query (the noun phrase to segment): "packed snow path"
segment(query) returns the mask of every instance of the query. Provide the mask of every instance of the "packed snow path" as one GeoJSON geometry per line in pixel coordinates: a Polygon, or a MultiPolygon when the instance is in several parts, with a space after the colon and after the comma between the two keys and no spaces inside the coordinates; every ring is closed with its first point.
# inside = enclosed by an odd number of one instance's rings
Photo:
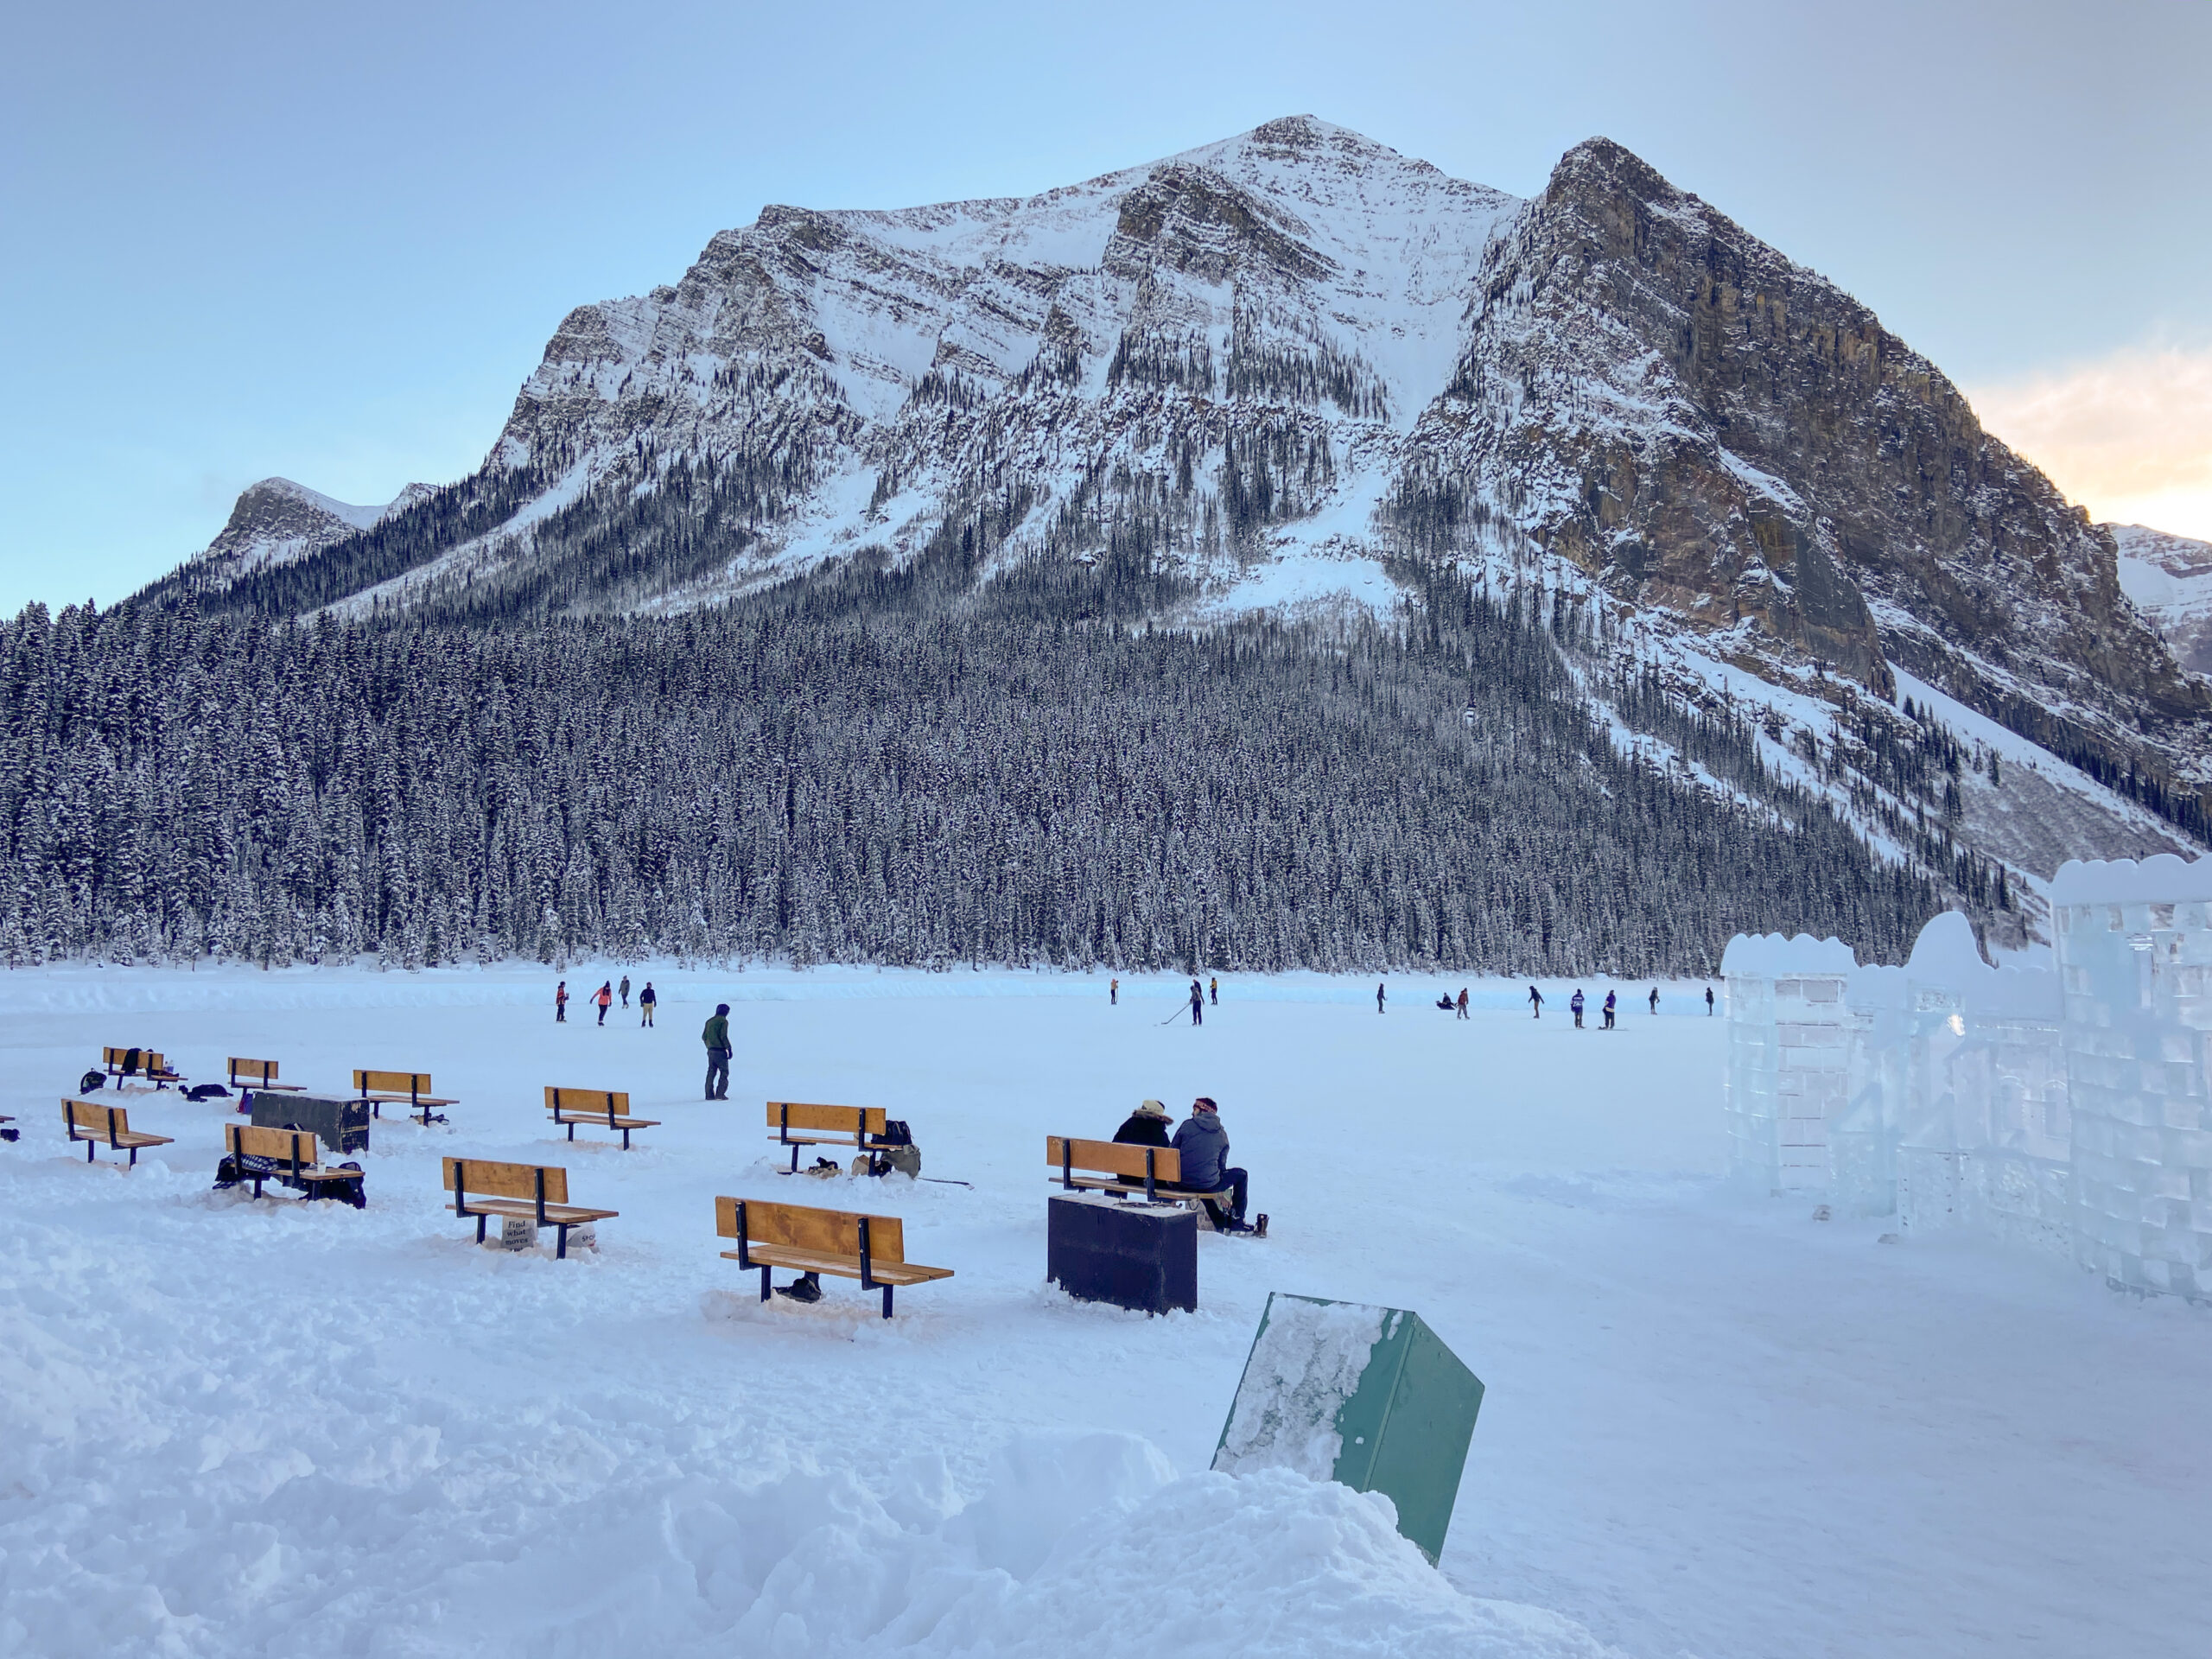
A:
{"type": "Polygon", "coordinates": [[[664,997],[658,1031],[583,1004],[604,970],[572,970],[570,1023],[551,1023],[551,974],[509,969],[419,974],[53,969],[0,976],[1,1103],[24,1135],[0,1150],[0,1652],[482,1654],[1367,1652],[1737,1656],[2183,1651],[2201,1625],[2212,1315],[2117,1297],[2072,1268],[1950,1238],[1878,1244],[1885,1223],[1813,1222],[1806,1202],[1735,1197],[1721,1188],[1723,1021],[1671,985],[1656,1020],[1627,984],[1618,1032],[1573,1031],[1559,984],[1540,1024],[1493,984],[1465,1023],[1430,1007],[1442,984],[1394,976],[1389,1013],[1374,1013],[1372,980],[1229,981],[1199,1031],[1177,1018],[1182,981],[1125,982],[1117,1009],[1101,976],[652,974],[664,997]],[[1416,1307],[1489,1385],[1440,1579],[1363,1500],[1286,1475],[1235,1481],[1205,1471],[1268,1288],[1416,1307]],[[279,1058],[286,1080],[339,1092],[357,1065],[427,1069],[458,1100],[450,1129],[377,1126],[365,1211],[210,1192],[226,1104],[133,1096],[133,1124],[177,1137],[128,1173],[64,1146],[57,1101],[106,1042],[156,1046],[196,1082],[234,1053],[279,1058]],[[1046,1132],[1105,1135],[1147,1095],[1181,1115],[1199,1092],[1216,1096],[1270,1239],[1200,1238],[1200,1314],[1155,1320],[1071,1303],[1043,1286],[1046,1132]],[[761,1304],[713,1233],[717,1192],[882,1209],[906,1217],[908,1252],[958,1274],[901,1295],[895,1321],[845,1281],[813,1307],[761,1304]],[[571,1262],[478,1249],[437,1191],[442,1154],[565,1164],[575,1200],[620,1211],[571,1262]],[[805,1182],[775,1173],[760,1105],[767,1096],[884,1105],[912,1122],[935,1184],[805,1182]],[[544,1084],[630,1090],[635,1111],[665,1121],[626,1155],[609,1136],[558,1140],[541,1106],[544,1084]],[[702,1103],[699,1026],[718,996],[733,1001],[738,1055],[728,1104],[702,1103]]]}

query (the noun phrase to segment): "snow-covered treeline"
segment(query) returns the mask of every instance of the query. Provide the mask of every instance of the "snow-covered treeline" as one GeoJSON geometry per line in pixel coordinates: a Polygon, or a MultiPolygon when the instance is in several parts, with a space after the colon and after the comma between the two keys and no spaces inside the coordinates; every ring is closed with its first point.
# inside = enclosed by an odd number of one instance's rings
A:
{"type": "Polygon", "coordinates": [[[1816,801],[1761,772],[1750,734],[1716,723],[1694,744],[1752,800],[1732,803],[1621,752],[1587,711],[1554,641],[1531,613],[1471,588],[1431,597],[1418,626],[1236,625],[1207,634],[1077,624],[1019,606],[957,613],[900,599],[900,577],[861,570],[842,592],[805,582],[730,608],[672,617],[517,622],[481,632],[434,623],[287,623],[158,607],[27,612],[0,628],[0,822],[10,873],[0,892],[0,949],[16,963],[65,957],[326,960],[372,950],[391,963],[650,951],[718,958],[1338,969],[1412,965],[1510,972],[1707,972],[1732,932],[1815,929],[1897,954],[1942,897],[1929,876],[1878,861],[1816,801]]]}

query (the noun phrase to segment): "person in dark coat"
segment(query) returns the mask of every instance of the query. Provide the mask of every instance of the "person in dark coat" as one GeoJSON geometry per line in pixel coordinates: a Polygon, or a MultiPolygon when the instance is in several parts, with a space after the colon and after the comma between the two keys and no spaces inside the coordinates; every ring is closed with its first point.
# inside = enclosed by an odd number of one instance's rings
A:
{"type": "Polygon", "coordinates": [[[1191,1023],[1194,1027],[1203,1024],[1205,1001],[1202,988],[1198,981],[1194,976],[1190,988],[1191,1023]]]}
{"type": "Polygon", "coordinates": [[[1245,1169],[1227,1166],[1230,1143],[1218,1118],[1217,1103],[1210,1097],[1201,1096],[1194,1101],[1190,1116],[1176,1129],[1172,1143],[1180,1156],[1181,1190],[1197,1193],[1228,1193],[1230,1201],[1226,1217],[1219,1204],[1209,1201],[1205,1207],[1217,1230],[1234,1233],[1255,1230],[1243,1219],[1247,1207],[1249,1177],[1245,1169]]]}
{"type": "Polygon", "coordinates": [[[726,1100],[729,1077],[729,1063],[733,1054],[728,1024],[729,1005],[721,1002],[702,1028],[702,1042],[707,1050],[708,1060],[704,1097],[709,1100],[726,1100]]]}
{"type": "Polygon", "coordinates": [[[641,1014],[640,1027],[652,1027],[654,1023],[654,1015],[658,1000],[656,992],[651,982],[646,982],[639,994],[639,1005],[641,1014]]]}
{"type": "Polygon", "coordinates": [[[1529,999],[1532,1007],[1532,1018],[1541,1019],[1541,1009],[1544,1000],[1538,988],[1532,984],[1529,988],[1529,999]]]}
{"type": "Polygon", "coordinates": [[[1713,1017],[1714,1007],[1714,995],[1712,988],[1709,985],[1705,988],[1704,998],[1707,1008],[1708,1017],[1713,1017]]]}
{"type": "Polygon", "coordinates": [[[1569,1004],[1575,1029],[1582,1029],[1585,1000],[1580,988],[1577,988],[1571,996],[1569,1004]]]}
{"type": "Polygon", "coordinates": [[[1161,1102],[1148,1099],[1141,1103],[1113,1136],[1114,1142],[1166,1148],[1172,1145],[1168,1128],[1173,1121],[1161,1102]]]}
{"type": "Polygon", "coordinates": [[[1659,1001],[1659,994],[1657,987],[1654,985],[1649,993],[1649,1010],[1651,1014],[1656,1016],[1659,1001]]]}
{"type": "Polygon", "coordinates": [[[620,981],[619,990],[623,1007],[626,1010],[630,1007],[631,981],[626,973],[620,981]]]}
{"type": "Polygon", "coordinates": [[[1609,988],[1603,1007],[1603,1028],[1610,1030],[1615,1027],[1617,1007],[1617,995],[1613,989],[1609,988]]]}

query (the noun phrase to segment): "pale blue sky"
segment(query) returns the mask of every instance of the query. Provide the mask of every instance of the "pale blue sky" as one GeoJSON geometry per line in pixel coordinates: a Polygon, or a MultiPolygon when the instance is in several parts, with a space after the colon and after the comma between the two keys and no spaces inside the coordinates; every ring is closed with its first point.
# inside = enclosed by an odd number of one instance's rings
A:
{"type": "Polygon", "coordinates": [[[572,305],[673,282],[715,230],[749,222],[765,202],[880,207],[1041,189],[1216,139],[1285,113],[1313,112],[1470,179],[1529,194],[1571,143],[1605,132],[1800,260],[1831,275],[1968,386],[2049,375],[2145,346],[2212,346],[2212,135],[2202,79],[2212,57],[2212,7],[2202,3],[1864,3],[1166,4],[1049,9],[873,3],[776,9],[669,0],[651,9],[404,0],[372,9],[233,3],[200,10],[96,0],[38,8],[14,0],[0,60],[0,302],[12,325],[0,385],[0,604],[120,597],[207,543],[245,483],[276,473],[351,501],[385,500],[409,480],[449,481],[480,461],[552,328],[572,305]]]}

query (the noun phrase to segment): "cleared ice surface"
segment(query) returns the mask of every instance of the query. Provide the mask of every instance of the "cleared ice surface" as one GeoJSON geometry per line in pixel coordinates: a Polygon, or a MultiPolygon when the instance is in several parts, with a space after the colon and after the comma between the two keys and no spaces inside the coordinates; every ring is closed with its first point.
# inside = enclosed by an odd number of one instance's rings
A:
{"type": "Polygon", "coordinates": [[[2212,1300],[2212,1100],[2208,1095],[2204,1034],[2212,1024],[2212,861],[2163,856],[2144,861],[2066,864],[2053,880],[2052,902],[2064,996],[2073,1155],[2073,1242],[2076,1260],[2122,1287],[2212,1300]]]}
{"type": "Polygon", "coordinates": [[[1336,1417],[1357,1389],[1384,1329],[1385,1309],[1346,1303],[1325,1303],[1304,1298],[1277,1296],[1270,1304],[1265,1327],[1255,1339],[1213,1468],[1232,1475],[1267,1466],[1287,1468],[1314,1480],[1331,1480],[1343,1449],[1336,1417]]]}
{"type": "Polygon", "coordinates": [[[1850,949],[1834,938],[1737,935],[1725,950],[1722,969],[1729,990],[1727,1110],[1732,1168],[1741,1179],[1770,1192],[1827,1192],[1831,1184],[1829,1126],[1842,1118],[1847,1096],[1848,1012],[1843,993],[1854,963],[1850,949]]]}

